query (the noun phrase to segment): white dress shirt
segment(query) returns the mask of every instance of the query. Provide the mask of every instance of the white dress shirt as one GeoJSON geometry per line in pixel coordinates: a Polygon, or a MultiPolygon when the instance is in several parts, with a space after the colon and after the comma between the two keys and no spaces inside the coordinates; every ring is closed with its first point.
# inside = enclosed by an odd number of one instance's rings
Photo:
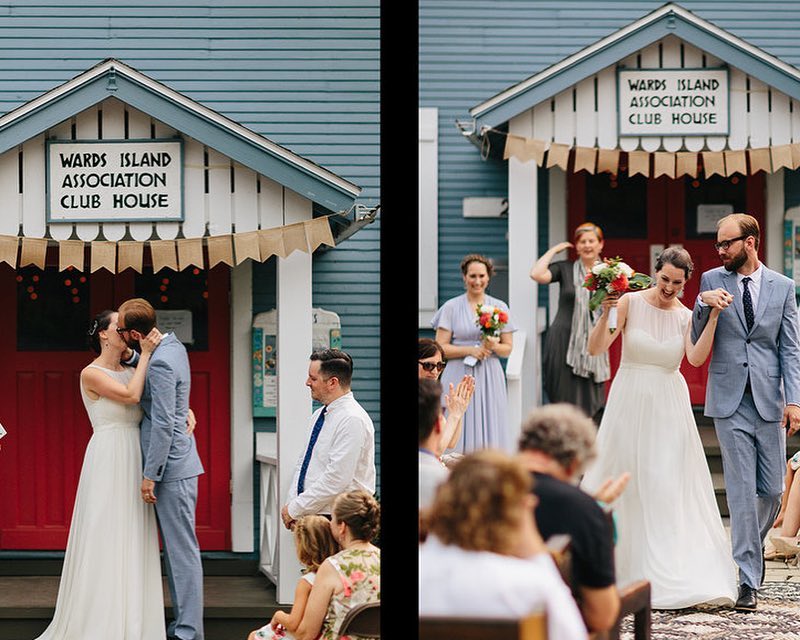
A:
{"type": "Polygon", "coordinates": [[[512,557],[491,552],[466,550],[454,545],[445,545],[432,533],[419,548],[419,573],[418,610],[420,616],[465,616],[480,618],[519,618],[544,609],[547,614],[548,640],[585,640],[588,635],[576,603],[548,553],[541,553],[528,558],[512,557]]]}
{"type": "Polygon", "coordinates": [[[356,401],[351,391],[328,404],[323,425],[318,435],[306,473],[303,493],[297,496],[297,487],[300,471],[313,427],[322,409],[315,411],[310,418],[306,443],[297,462],[287,496],[288,514],[294,519],[307,514],[330,514],[334,498],[340,493],[356,490],[364,490],[372,494],[375,490],[376,474],[374,456],[374,425],[368,414],[356,401]]]}
{"type": "Polygon", "coordinates": [[[419,453],[419,510],[428,507],[432,504],[438,485],[449,477],[449,471],[437,456],[433,452],[420,448],[419,453]]]}
{"type": "Polygon", "coordinates": [[[763,272],[762,265],[759,263],[759,267],[752,273],[747,276],[745,276],[737,272],[736,276],[737,286],[739,291],[743,296],[744,288],[743,282],[744,277],[749,277],[751,280],[748,284],[748,290],[749,290],[752,302],[754,315],[758,308],[758,300],[760,289],[760,283],[763,272]]]}

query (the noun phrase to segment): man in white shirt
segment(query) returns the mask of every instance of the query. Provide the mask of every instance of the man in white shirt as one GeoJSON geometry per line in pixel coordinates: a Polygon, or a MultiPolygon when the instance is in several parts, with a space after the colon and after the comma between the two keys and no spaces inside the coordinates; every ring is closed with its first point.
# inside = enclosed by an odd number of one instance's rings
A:
{"type": "Polygon", "coordinates": [[[338,494],[354,490],[364,490],[374,494],[376,474],[374,458],[374,426],[369,416],[355,399],[350,389],[354,362],[350,355],[338,349],[325,349],[311,354],[306,385],[310,388],[312,399],[324,405],[311,415],[307,443],[298,461],[281,515],[284,524],[288,530],[299,516],[310,514],[330,514],[333,501],[338,494]]]}
{"type": "Polygon", "coordinates": [[[446,444],[443,440],[446,422],[442,411],[441,400],[442,385],[437,381],[432,379],[419,379],[419,509],[427,508],[432,503],[437,486],[448,477],[448,471],[440,458],[446,444]]]}

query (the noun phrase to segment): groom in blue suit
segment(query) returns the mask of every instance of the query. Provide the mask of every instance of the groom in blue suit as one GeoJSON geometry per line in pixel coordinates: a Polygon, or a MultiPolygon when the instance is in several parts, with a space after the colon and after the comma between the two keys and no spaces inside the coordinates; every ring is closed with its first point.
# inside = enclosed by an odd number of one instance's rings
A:
{"type": "MultiPolygon", "coordinates": [[[[203,582],[201,558],[195,528],[198,476],[204,472],[193,437],[186,429],[189,408],[190,370],[186,349],[174,334],[167,333],[149,359],[145,385],[140,404],[144,414],[141,424],[141,439],[143,466],[142,500],[154,504],[162,540],[171,598],[175,620],[168,626],[168,637],[183,640],[203,640],[203,582]]],[[[119,307],[118,332],[132,348],[155,327],[156,316],[153,308],[145,299],[137,298],[126,301],[119,307]]],[[[139,358],[134,355],[130,363],[134,364],[139,358]]]]}
{"type": "Polygon", "coordinates": [[[792,436],[800,427],[800,335],[794,281],[764,266],[757,257],[760,235],[758,221],[746,214],[734,213],[719,220],[715,247],[723,265],[702,274],[699,295],[693,312],[692,341],[696,342],[708,319],[711,307],[724,309],[732,305],[733,309],[720,314],[714,340],[706,394],[705,415],[713,418],[721,449],[728,505],[730,513],[733,557],[739,568],[739,595],[734,608],[751,612],[757,608],[756,592],[763,580],[763,542],[777,514],[783,489],[786,448],[784,426],[792,436]]]}

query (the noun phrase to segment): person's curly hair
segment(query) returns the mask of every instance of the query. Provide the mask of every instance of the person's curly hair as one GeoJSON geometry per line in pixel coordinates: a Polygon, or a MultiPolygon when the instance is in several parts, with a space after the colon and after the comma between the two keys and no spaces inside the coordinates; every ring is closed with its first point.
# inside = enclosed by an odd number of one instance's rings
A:
{"type": "Polygon", "coordinates": [[[492,261],[488,258],[479,254],[467,254],[462,260],[460,266],[463,275],[466,276],[470,263],[476,262],[483,264],[486,268],[488,276],[490,280],[494,273],[494,267],[492,261]]]}
{"type": "Polygon", "coordinates": [[[366,541],[372,541],[377,535],[380,524],[380,506],[376,499],[368,492],[361,490],[357,490],[339,494],[334,501],[332,511],[338,522],[343,522],[347,525],[355,539],[366,541]]]}
{"type": "Polygon", "coordinates": [[[557,461],[566,470],[574,461],[578,460],[578,474],[596,455],[596,425],[581,408],[568,403],[555,403],[539,407],[530,412],[523,423],[518,447],[520,451],[530,450],[543,452],[557,461]]]}
{"type": "Polygon", "coordinates": [[[517,460],[497,450],[485,449],[466,455],[452,469],[448,479],[438,487],[435,498],[429,512],[429,531],[445,544],[453,544],[467,550],[488,551],[506,555],[511,555],[518,541],[517,532],[526,511],[525,497],[532,491],[533,479],[517,460]]]}
{"type": "Polygon", "coordinates": [[[329,557],[334,555],[340,550],[330,528],[330,521],[322,515],[306,515],[298,518],[294,527],[294,535],[298,558],[303,565],[311,572],[316,572],[323,561],[329,557]]]}

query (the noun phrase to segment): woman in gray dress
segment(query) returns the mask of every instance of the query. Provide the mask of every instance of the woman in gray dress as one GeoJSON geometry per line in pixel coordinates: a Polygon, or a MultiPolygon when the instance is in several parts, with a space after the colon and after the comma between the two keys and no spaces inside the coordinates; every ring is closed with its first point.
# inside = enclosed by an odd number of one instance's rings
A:
{"type": "Polygon", "coordinates": [[[552,247],[538,259],[531,269],[530,276],[537,283],[546,285],[556,282],[561,283],[557,315],[547,332],[542,351],[542,367],[544,388],[550,402],[568,402],[579,406],[598,423],[605,405],[605,382],[611,376],[607,351],[599,356],[590,356],[587,347],[588,336],[599,312],[591,313],[588,308],[590,292],[581,286],[587,273],[599,259],[603,246],[603,232],[598,226],[588,221],[577,227],[574,234],[574,243],[562,242],[552,247]],[[550,263],[555,255],[574,246],[578,254],[578,260],[550,263]]]}
{"type": "Polygon", "coordinates": [[[475,450],[490,447],[512,452],[515,444],[511,440],[507,418],[507,397],[505,373],[499,359],[508,357],[513,349],[512,332],[516,330],[510,319],[501,330],[499,337],[482,339],[481,332],[476,322],[477,316],[476,307],[483,304],[495,306],[509,314],[506,303],[485,293],[493,272],[492,261],[478,254],[469,254],[462,260],[461,267],[466,293],[449,300],[437,311],[431,323],[436,330],[436,342],[441,345],[447,358],[447,365],[441,377],[442,386],[447,389],[450,383],[457,386],[466,373],[476,378],[473,398],[464,415],[462,435],[454,450],[460,453],[468,453],[475,450]]]}

